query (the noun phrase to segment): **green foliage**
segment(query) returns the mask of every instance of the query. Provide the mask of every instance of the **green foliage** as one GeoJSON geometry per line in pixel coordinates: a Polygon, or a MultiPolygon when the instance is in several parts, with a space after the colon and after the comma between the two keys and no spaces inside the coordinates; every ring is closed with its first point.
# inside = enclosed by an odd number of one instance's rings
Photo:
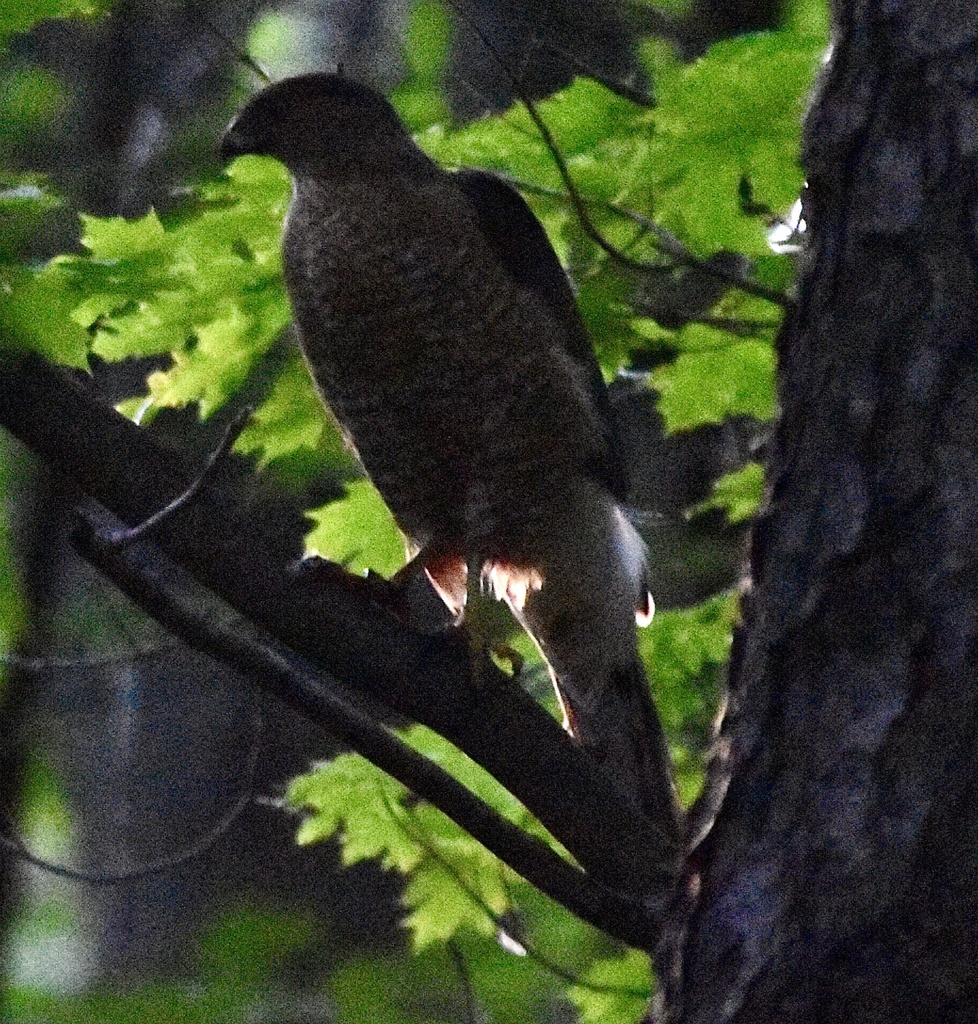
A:
{"type": "Polygon", "coordinates": [[[389,576],[405,565],[405,545],[391,514],[373,485],[364,479],[349,484],[345,497],[309,513],[315,524],[306,539],[307,550],[345,565],[352,571],[361,573],[368,569],[389,576]]]}
{"type": "Polygon", "coordinates": [[[250,908],[226,915],[205,935],[200,954],[202,976],[218,980],[225,993],[229,988],[245,994],[260,991],[274,969],[310,940],[312,924],[291,914],[262,912],[250,908]]]}
{"type": "Polygon", "coordinates": [[[503,950],[495,941],[472,936],[454,943],[450,949],[431,947],[405,961],[391,956],[363,958],[344,967],[329,980],[329,991],[342,1024],[372,1024],[376,1021],[415,1024],[483,1019],[499,1024],[523,1024],[527,1021],[544,1019],[548,1006],[556,996],[556,985],[538,968],[503,950]],[[471,1004],[475,1004],[484,1015],[474,1016],[471,1004]]]}
{"type": "MultiPolygon", "coordinates": [[[[89,992],[76,996],[64,996],[38,985],[17,982],[6,990],[2,1018],[12,1024],[30,1024],[41,1020],[54,1024],[130,1024],[134,1020],[146,1024],[227,1024],[234,1021],[275,1019],[269,985],[277,967],[310,939],[310,926],[290,914],[243,911],[224,918],[205,935],[198,980],[144,985],[123,993],[110,990],[89,992]]],[[[48,927],[58,927],[57,919],[48,927]]]]}
{"type": "MultiPolygon", "coordinates": [[[[83,366],[88,350],[110,360],[169,353],[172,365],[150,377],[148,401],[138,405],[143,415],[159,406],[197,404],[205,417],[234,395],[289,318],[280,284],[279,221],[287,195],[284,174],[273,162],[248,157],[235,163],[227,180],[199,188],[196,200],[164,223],[154,213],[136,222],[84,218],[87,256],[63,258],[41,269],[11,268],[0,308],[0,322],[9,343],[30,347],[68,365],[83,366]]],[[[579,80],[561,94],[538,104],[599,231],[613,244],[639,256],[655,254],[637,225],[616,211],[627,208],[654,217],[700,257],[728,248],[754,257],[758,281],[783,289],[790,278],[790,259],[766,248],[767,218],[744,208],[743,185],[747,181],[756,207],[784,212],[801,187],[796,157],[801,105],[819,57],[823,40],[806,28],[724,42],[691,66],[661,59],[656,71],[659,106],[649,113],[588,80],[579,80]]],[[[519,108],[456,130],[434,123],[418,139],[441,162],[483,165],[507,172],[557,195],[530,194],[530,201],[578,278],[580,306],[608,375],[642,351],[655,352],[659,365],[652,378],[669,428],[684,429],[740,413],[768,419],[774,410],[772,336],[779,320],[776,306],[738,291],[728,292],[712,315],[722,321],[752,323],[751,331],[732,334],[715,323],[692,323],[673,331],[635,315],[630,304],[637,280],[587,237],[567,201],[554,160],[525,110],[519,108]]],[[[266,463],[316,443],[322,427],[308,392],[300,398],[295,373],[280,381],[241,445],[266,463]],[[296,408],[294,425],[285,424],[286,395],[296,408]]],[[[413,11],[407,58],[413,72],[395,99],[417,124],[442,113],[436,87],[449,28],[443,7],[421,2],[413,11]]]]}
{"type": "Polygon", "coordinates": [[[273,81],[293,73],[294,53],[297,31],[295,24],[288,14],[278,10],[272,9],[261,14],[252,24],[248,37],[246,49],[249,57],[257,61],[266,71],[273,81]]]}
{"type": "Polygon", "coordinates": [[[659,407],[670,431],[688,429],[705,424],[718,423],[729,416],[744,415],[766,420],[773,417],[776,405],[774,385],[775,355],[770,338],[732,338],[729,334],[709,326],[693,323],[683,328],[674,337],[679,353],[675,360],[658,368],[652,375],[652,382],[660,394],[659,407]]]}
{"type": "MultiPolygon", "coordinates": [[[[290,318],[281,282],[280,232],[289,187],[283,170],[271,160],[241,158],[218,180],[197,184],[177,209],[132,220],[82,216],[82,252],[35,265],[24,258],[28,241],[61,202],[37,174],[0,177],[0,337],[5,346],[32,350],[65,365],[84,368],[92,354],[111,361],[155,357],[162,365],[123,408],[144,418],[160,407],[193,405],[206,417],[238,395],[259,368],[273,367],[259,407],[237,445],[263,468],[291,461],[299,477],[325,469],[347,484],[340,499],[312,512],[308,547],[360,571],[394,572],[405,560],[401,538],[376,492],[357,472],[334,424],[324,415],[297,354],[276,346],[290,318]]],[[[404,921],[415,955],[360,958],[332,971],[327,989],[344,1024],[381,1020],[399,1024],[457,1019],[463,990],[495,1024],[543,1019],[553,1001],[568,998],[585,1024],[627,1024],[640,1018],[652,982],[645,957],[616,948],[516,878],[449,820],[359,757],[344,754],[293,783],[288,799],[305,812],[299,842],[338,840],[345,865],[374,860],[404,876],[404,921]],[[497,940],[504,922],[530,955],[517,956],[497,940]]],[[[749,256],[751,282],[785,293],[794,277],[791,258],[768,249],[766,232],[794,201],[802,184],[797,154],[802,106],[826,41],[822,5],[798,2],[786,30],[721,43],[698,61],[683,65],[650,46],[658,107],[644,110],[583,79],[538,105],[597,230],[610,245],[667,274],[678,265],[658,244],[659,228],[669,229],[668,244],[703,259],[725,250],[749,256]]],[[[450,127],[439,88],[451,23],[444,5],[426,0],[411,9],[406,60],[409,75],[392,97],[428,152],[444,164],[487,166],[518,180],[576,281],[580,306],[607,378],[623,366],[649,370],[669,429],[684,430],[739,414],[769,419],[775,412],[773,339],[782,313],[778,303],[732,288],[682,326],[662,324],[636,310],[635,296],[655,277],[610,256],[581,225],[554,160],[527,112],[520,107],[464,127],[450,127]]],[[[202,974],[207,986],[153,986],[125,998],[93,996],[68,1001],[23,983],[14,987],[6,1008],[13,1020],[250,1020],[276,965],[302,946],[309,931],[301,921],[260,915],[227,921],[204,944],[202,974]]],[[[703,779],[700,753],[718,702],[718,688],[737,612],[736,598],[722,594],[691,610],[659,612],[640,642],[678,766],[681,795],[691,801],[703,779]]],[[[11,80],[0,102],[0,128],[9,140],[27,140],[63,109],[61,86],[33,70],[11,80]]],[[[418,727],[405,737],[522,828],[543,834],[526,810],[449,744],[418,727]]],[[[0,15],[0,43],[44,17],[103,11],[103,0],[12,0],[0,15]]],[[[761,467],[752,465],[721,480],[701,509],[722,508],[734,523],[752,516],[762,493],[761,467]]],[[[22,620],[5,520],[0,519],[0,641],[13,639],[22,620]]],[[[268,21],[253,45],[275,48],[283,34],[268,21]]],[[[65,933],[75,922],[38,913],[37,921],[65,933]]],[[[34,810],[42,822],[52,806],[38,796],[34,810]]]]}
{"type": "MultiPolygon", "coordinates": [[[[567,977],[577,981],[570,997],[596,1020],[609,1020],[610,1007],[616,1008],[620,1024],[638,1020],[650,988],[648,960],[640,954],[615,952],[603,937],[555,906],[497,863],[480,846],[431,806],[420,803],[362,758],[345,754],[294,782],[288,798],[309,814],[300,831],[300,841],[309,842],[339,835],[344,864],[371,858],[408,876],[403,897],[415,955],[411,963],[391,958],[356,960],[333,974],[328,988],[343,1021],[430,1021],[430,1001],[458,1000],[460,971],[478,1003],[496,1024],[524,1024],[565,992],[567,977]],[[502,931],[515,926],[516,935],[503,943],[502,931]]],[[[442,763],[471,788],[521,826],[539,829],[513,799],[438,736],[415,726],[406,733],[413,746],[442,763]]]]}
{"type": "Polygon", "coordinates": [[[96,329],[92,351],[106,360],[170,353],[174,365],[148,378],[150,399],[157,406],[180,406],[196,401],[204,417],[225,403],[242,385],[249,372],[290,320],[281,280],[280,225],[287,198],[287,180],[279,164],[260,158],[241,158],[229,169],[228,180],[201,189],[198,202],[164,225],[153,211],[138,221],[85,217],[82,241],[91,255],[61,260],[59,268],[82,300],[72,316],[77,323],[96,329]]]}
{"type": "Polygon", "coordinates": [[[658,106],[652,115],[657,131],[650,153],[650,169],[657,187],[657,220],[682,236],[694,251],[705,256],[721,249],[766,256],[765,223],[742,209],[740,184],[742,177],[751,183],[755,202],[764,204],[775,212],[785,212],[800,193],[802,175],[797,156],[801,119],[805,101],[825,40],[789,32],[756,34],[716,44],[704,58],[691,64],[661,68],[657,81],[658,106]]]}
{"type": "Polygon", "coordinates": [[[571,986],[568,994],[581,1014],[582,1024],[619,1024],[640,1019],[653,986],[647,957],[633,949],[620,956],[598,960],[583,975],[580,982],[571,986]]]}
{"type": "Polygon", "coordinates": [[[688,805],[698,793],[703,780],[703,767],[694,737],[707,736],[719,702],[718,672],[728,659],[732,631],[737,615],[737,599],[731,595],[719,595],[693,608],[657,612],[650,626],[640,634],[640,649],[649,673],[654,694],[668,735],[674,739],[673,752],[681,800],[688,805]]]}
{"type": "Polygon", "coordinates": [[[45,138],[48,134],[51,124],[55,123],[66,107],[67,101],[62,83],[47,70],[27,67],[12,72],[5,78],[0,95],[0,131],[6,145],[12,148],[28,148],[38,136],[45,138]]]}
{"type": "Polygon", "coordinates": [[[45,219],[62,204],[60,199],[52,193],[43,177],[39,175],[15,175],[0,172],[0,271],[18,262],[27,253],[32,235],[42,227],[45,219]]]}
{"type": "Polygon", "coordinates": [[[444,964],[431,962],[435,958],[428,956],[408,961],[395,957],[361,958],[346,965],[330,979],[329,992],[344,1022],[351,1024],[372,1024],[381,1020],[393,1024],[414,1024],[431,1016],[422,1016],[425,996],[430,999],[451,990],[451,978],[446,976],[444,964]],[[419,977],[419,968],[425,973],[419,977]]]}
{"type": "Polygon", "coordinates": [[[70,817],[67,799],[59,781],[44,761],[35,758],[28,763],[23,791],[26,812],[20,826],[32,849],[43,851],[43,855],[55,858],[64,857],[68,847],[66,838],[70,832],[70,817]]]}
{"type": "MultiPolygon", "coordinates": [[[[308,812],[298,837],[301,844],[339,836],[344,865],[375,858],[385,867],[408,876],[403,901],[408,912],[404,920],[417,950],[467,931],[492,937],[496,931],[496,919],[510,908],[510,879],[482,846],[432,806],[418,802],[400,785],[358,755],[341,755],[310,774],[294,780],[289,792],[289,801],[308,812]]],[[[540,831],[520,803],[444,739],[417,725],[404,732],[404,738],[417,750],[444,767],[481,798],[525,829],[540,831]]]]}
{"type": "Polygon", "coordinates": [[[670,731],[677,732],[682,728],[684,721],[701,710],[701,699],[690,686],[700,678],[708,664],[724,664],[728,656],[731,633],[737,615],[737,601],[732,595],[720,595],[690,609],[659,611],[643,635],[643,652],[654,667],[653,686],[662,699],[665,724],[670,731]]]}
{"type": "Polygon", "coordinates": [[[109,361],[169,353],[173,365],[148,379],[150,407],[197,403],[204,417],[223,405],[243,384],[249,372],[290,320],[281,280],[280,223],[286,203],[287,183],[283,170],[271,161],[245,157],[234,164],[227,180],[200,188],[197,201],[164,222],[153,211],[137,220],[83,216],[85,256],[61,256],[37,271],[18,267],[13,285],[0,304],[0,324],[8,338],[67,365],[84,366],[88,350],[109,361]]]}
{"type": "Polygon", "coordinates": [[[56,265],[52,263],[36,271],[17,265],[0,266],[4,287],[0,294],[0,345],[19,350],[33,351],[54,362],[77,368],[86,368],[90,339],[88,333],[71,319],[75,304],[74,297],[65,288],[56,265]]]}
{"type": "Polygon", "coordinates": [[[448,116],[447,105],[438,87],[447,61],[451,30],[451,24],[445,6],[435,0],[422,0],[413,4],[407,26],[405,42],[405,52],[408,68],[408,74],[391,96],[406,123],[414,130],[444,121],[448,116]]]}
{"type": "Polygon", "coordinates": [[[343,445],[333,424],[327,422],[322,404],[309,384],[309,377],[298,353],[291,353],[262,404],[255,411],[235,446],[239,452],[256,455],[260,468],[277,460],[287,458],[301,449],[312,449],[323,443],[329,443],[332,461],[338,461],[343,450],[343,445]]]}
{"type": "MultiPolygon", "coordinates": [[[[639,257],[650,248],[637,226],[619,211],[635,210],[671,230],[694,255],[704,258],[722,250],[742,252],[756,261],[755,280],[769,288],[785,289],[792,274],[789,256],[772,254],[765,235],[775,215],[787,213],[802,187],[797,155],[803,103],[825,44],[822,35],[788,31],[750,36],[717,45],[705,57],[689,65],[666,61],[656,68],[657,107],[651,112],[638,109],[589,80],[579,80],[559,95],[538,105],[597,229],[611,243],[639,257]],[[752,206],[743,200],[748,188],[752,206]]],[[[555,162],[525,110],[517,106],[500,120],[488,119],[455,131],[434,125],[418,139],[442,163],[485,165],[557,194],[554,198],[529,193],[529,200],[578,280],[580,306],[607,374],[648,346],[675,354],[652,376],[669,429],[686,429],[740,413],[769,419],[774,412],[773,337],[780,319],[776,305],[742,292],[728,292],[712,314],[720,323],[749,323],[748,333],[696,321],[674,331],[636,317],[629,303],[637,281],[586,235],[570,207],[555,162]]]]}
{"type": "Polygon", "coordinates": [[[750,462],[739,470],[729,473],[715,482],[711,497],[695,508],[693,512],[700,512],[712,509],[723,509],[731,523],[739,523],[748,520],[757,512],[762,499],[764,482],[764,468],[759,462],[750,462]]]}
{"type": "Polygon", "coordinates": [[[548,1007],[559,997],[556,980],[536,963],[510,954],[492,939],[470,935],[453,942],[450,947],[430,947],[406,960],[390,956],[363,958],[345,965],[330,978],[327,989],[343,1024],[374,1024],[379,1021],[401,1024],[437,1024],[464,1020],[485,1019],[497,1024],[525,1024],[529,1021],[548,1019],[548,1007]]]}
{"type": "Polygon", "coordinates": [[[39,22],[49,19],[76,17],[91,17],[104,13],[112,7],[111,0],[4,0],[0,13],[0,48],[5,46],[11,36],[27,31],[39,22]]]}

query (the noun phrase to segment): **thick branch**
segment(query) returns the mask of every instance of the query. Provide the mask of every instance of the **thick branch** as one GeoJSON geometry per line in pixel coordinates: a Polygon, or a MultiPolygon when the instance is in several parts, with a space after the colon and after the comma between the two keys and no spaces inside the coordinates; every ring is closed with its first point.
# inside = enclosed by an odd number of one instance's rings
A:
{"type": "Polygon", "coordinates": [[[74,536],[80,552],[112,580],[124,593],[186,643],[234,669],[317,724],[325,728],[425,800],[438,807],[520,875],[589,923],[632,945],[651,949],[654,938],[645,908],[597,882],[559,857],[538,838],[523,832],[476,797],[438,765],[422,756],[341,696],[342,686],[243,624],[221,624],[210,609],[202,609],[198,593],[181,580],[181,573],[156,554],[154,547],[120,547],[85,518],[74,536]]]}
{"type": "MultiPolygon", "coordinates": [[[[239,612],[355,691],[426,725],[453,742],[523,802],[593,876],[619,891],[636,893],[650,906],[661,905],[671,886],[677,854],[675,840],[653,827],[600,769],[523,690],[499,672],[477,686],[467,646],[456,634],[426,636],[413,631],[374,602],[363,582],[338,571],[307,584],[294,571],[302,513],[273,492],[260,488],[239,464],[228,461],[191,504],[163,522],[154,535],[161,549],[239,612]]],[[[141,522],[182,491],[193,476],[138,427],[97,403],[82,384],[31,356],[0,364],[0,421],[43,459],[129,524],[141,522]]]]}

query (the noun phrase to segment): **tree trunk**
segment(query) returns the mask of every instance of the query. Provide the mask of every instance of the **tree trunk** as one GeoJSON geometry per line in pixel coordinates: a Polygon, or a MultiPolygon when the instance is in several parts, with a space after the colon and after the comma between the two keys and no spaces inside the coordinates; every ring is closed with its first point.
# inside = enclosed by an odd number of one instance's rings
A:
{"type": "Polygon", "coordinates": [[[835,4],[835,51],[807,120],[803,157],[809,183],[804,205],[809,238],[797,309],[781,336],[781,416],[773,448],[769,502],[754,534],[749,595],[732,665],[730,713],[722,734],[731,782],[714,827],[691,858],[686,926],[672,941],[665,1019],[686,1024],[826,1022],[949,1022],[978,1020],[978,275],[978,179],[978,4],[852,0],[835,4]]]}

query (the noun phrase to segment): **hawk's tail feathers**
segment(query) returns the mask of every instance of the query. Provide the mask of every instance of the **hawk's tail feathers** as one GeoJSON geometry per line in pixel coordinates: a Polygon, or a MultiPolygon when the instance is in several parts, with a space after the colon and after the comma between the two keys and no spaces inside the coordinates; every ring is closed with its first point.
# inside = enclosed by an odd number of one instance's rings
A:
{"type": "Polygon", "coordinates": [[[575,700],[573,694],[583,692],[575,679],[552,675],[572,733],[620,783],[621,787],[636,794],[645,811],[652,820],[678,826],[678,805],[668,746],[662,724],[650,693],[643,664],[636,655],[630,663],[611,669],[603,687],[592,679],[587,681],[585,701],[575,700]]]}

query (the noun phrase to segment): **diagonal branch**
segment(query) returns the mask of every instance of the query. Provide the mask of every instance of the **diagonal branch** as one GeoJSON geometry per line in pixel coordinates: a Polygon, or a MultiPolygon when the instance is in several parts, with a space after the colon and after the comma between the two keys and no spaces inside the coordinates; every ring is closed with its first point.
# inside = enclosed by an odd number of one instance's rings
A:
{"type": "MultiPolygon", "coordinates": [[[[477,683],[466,642],[452,631],[434,636],[417,633],[375,602],[367,585],[337,569],[309,583],[293,571],[301,550],[302,510],[292,499],[261,485],[241,462],[225,460],[192,501],[159,524],[153,538],[166,554],[253,623],[367,701],[423,723],[455,744],[516,796],[595,879],[656,909],[669,898],[679,854],[677,839],[644,817],[639,809],[539,705],[502,673],[487,669],[477,683]]],[[[195,474],[142,430],[96,401],[81,377],[72,377],[32,356],[0,360],[0,422],[44,459],[129,525],[143,521],[185,489],[195,474]]]]}
{"type": "MultiPolygon", "coordinates": [[[[577,209],[581,207],[601,209],[635,224],[651,237],[653,243],[658,250],[677,264],[695,269],[747,294],[755,295],[785,309],[790,309],[794,301],[786,293],[770,288],[750,278],[748,274],[727,268],[722,265],[696,255],[672,232],[638,211],[604,200],[593,200],[577,192],[545,186],[495,170],[496,175],[509,183],[519,191],[556,199],[570,204],[577,209]]],[[[634,261],[631,269],[646,273],[662,271],[662,264],[650,261],[634,261]]],[[[562,155],[558,152],[553,159],[563,161],[562,155]]]]}
{"type": "Polygon", "coordinates": [[[644,906],[605,887],[565,861],[538,838],[525,833],[481,801],[442,768],[421,755],[342,696],[342,687],[244,623],[220,623],[210,609],[202,609],[199,593],[180,578],[182,574],[147,545],[133,548],[116,544],[108,531],[96,527],[91,518],[82,518],[73,539],[81,553],[145,611],[188,644],[227,665],[342,740],[422,798],[435,805],[523,877],[583,919],[615,937],[642,948],[650,948],[654,938],[644,906]]]}

